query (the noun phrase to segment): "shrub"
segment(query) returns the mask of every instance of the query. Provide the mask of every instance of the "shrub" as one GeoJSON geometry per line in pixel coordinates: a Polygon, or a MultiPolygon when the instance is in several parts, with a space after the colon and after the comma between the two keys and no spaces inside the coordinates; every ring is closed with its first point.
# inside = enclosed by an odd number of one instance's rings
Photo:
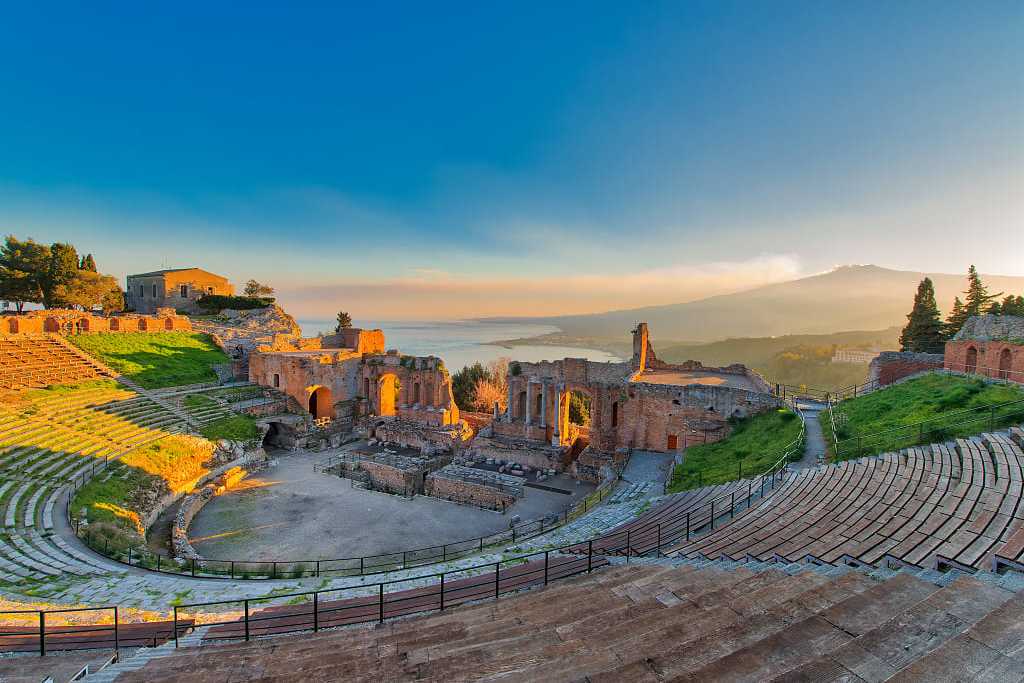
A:
{"type": "Polygon", "coordinates": [[[205,295],[196,303],[200,308],[208,312],[215,312],[226,309],[240,310],[244,310],[268,307],[275,302],[275,298],[271,297],[259,297],[216,295],[205,295]]]}

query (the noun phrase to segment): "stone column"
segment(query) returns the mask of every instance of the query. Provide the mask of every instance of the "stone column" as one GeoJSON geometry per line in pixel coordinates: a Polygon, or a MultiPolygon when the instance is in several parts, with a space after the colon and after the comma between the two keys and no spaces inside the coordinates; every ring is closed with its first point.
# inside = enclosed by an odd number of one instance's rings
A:
{"type": "Polygon", "coordinates": [[[541,396],[540,425],[541,428],[546,428],[546,414],[547,392],[548,383],[544,380],[541,385],[541,396]]]}
{"type": "Polygon", "coordinates": [[[499,402],[495,401],[493,407],[493,417],[494,421],[498,421],[499,419],[499,402]]]}
{"type": "Polygon", "coordinates": [[[510,380],[508,384],[508,399],[506,413],[506,422],[511,423],[513,420],[513,388],[514,390],[513,382],[510,380]]]}
{"type": "Polygon", "coordinates": [[[526,388],[525,413],[525,424],[528,426],[532,425],[532,408],[531,404],[532,394],[532,388],[534,383],[532,379],[527,381],[526,388]]]}
{"type": "Polygon", "coordinates": [[[562,390],[562,386],[556,386],[554,398],[555,402],[555,421],[552,439],[552,445],[555,446],[559,445],[560,441],[561,406],[562,390]]]}

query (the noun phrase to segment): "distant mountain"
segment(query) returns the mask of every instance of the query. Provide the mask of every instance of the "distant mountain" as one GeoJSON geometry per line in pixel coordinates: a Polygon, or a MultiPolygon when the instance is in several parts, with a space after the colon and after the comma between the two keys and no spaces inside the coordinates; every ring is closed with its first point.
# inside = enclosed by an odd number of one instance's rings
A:
{"type": "MultiPolygon", "coordinates": [[[[875,330],[904,325],[919,281],[926,275],[932,278],[943,317],[948,313],[954,297],[966,288],[966,274],[929,274],[864,265],[839,267],[827,273],[732,294],[717,296],[686,303],[614,311],[598,314],[529,319],[555,325],[571,336],[621,338],[638,321],[648,321],[653,339],[703,342],[738,337],[757,337],[793,334],[826,334],[841,330],[875,330]]],[[[982,275],[991,292],[1024,293],[1024,277],[982,275]]]]}

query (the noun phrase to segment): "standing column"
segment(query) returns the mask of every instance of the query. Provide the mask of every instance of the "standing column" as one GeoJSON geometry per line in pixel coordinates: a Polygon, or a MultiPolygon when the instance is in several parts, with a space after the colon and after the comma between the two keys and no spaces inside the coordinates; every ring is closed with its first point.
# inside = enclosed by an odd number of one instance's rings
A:
{"type": "Polygon", "coordinates": [[[525,424],[528,426],[532,425],[532,388],[534,384],[532,379],[527,381],[526,389],[525,412],[525,424]]]}
{"type": "Polygon", "coordinates": [[[546,414],[547,392],[548,383],[544,380],[541,385],[541,396],[540,425],[542,428],[546,428],[546,414]]]}
{"type": "Polygon", "coordinates": [[[557,385],[555,391],[555,421],[552,439],[552,445],[557,447],[560,443],[561,404],[562,392],[562,385],[557,385]]]}
{"type": "Polygon", "coordinates": [[[512,381],[509,381],[508,386],[507,408],[506,411],[506,422],[511,423],[513,419],[513,385],[512,381]]]}

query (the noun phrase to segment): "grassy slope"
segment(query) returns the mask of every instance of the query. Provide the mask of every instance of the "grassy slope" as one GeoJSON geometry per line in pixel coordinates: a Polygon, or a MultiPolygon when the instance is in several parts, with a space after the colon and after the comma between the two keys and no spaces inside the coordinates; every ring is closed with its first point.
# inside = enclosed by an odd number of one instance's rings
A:
{"type": "Polygon", "coordinates": [[[112,368],[122,373],[147,389],[215,381],[217,377],[211,366],[229,362],[229,358],[216,346],[208,335],[182,332],[150,333],[101,334],[73,336],[69,339],[83,350],[97,357],[112,368]]]}
{"type": "Polygon", "coordinates": [[[724,483],[738,478],[739,462],[742,457],[744,477],[763,472],[777,462],[786,447],[798,437],[800,432],[800,421],[793,412],[783,409],[775,410],[738,421],[729,437],[716,443],[691,447],[686,450],[684,464],[676,466],[668,487],[670,493],[712,484],[724,483]]]}
{"type": "Polygon", "coordinates": [[[225,439],[237,441],[248,441],[255,438],[259,435],[259,431],[253,418],[247,415],[238,414],[211,422],[201,427],[200,431],[203,436],[210,440],[225,439]]]}
{"type": "Polygon", "coordinates": [[[199,438],[180,435],[171,435],[127,453],[119,462],[128,467],[120,467],[117,473],[104,481],[105,475],[100,474],[76,492],[72,504],[72,512],[77,515],[83,507],[87,508],[89,523],[109,523],[125,529],[138,531],[140,502],[154,491],[159,495],[182,490],[207,471],[205,465],[213,453],[213,444],[199,438]]]}
{"type": "MultiPolygon", "coordinates": [[[[1024,399],[1024,390],[1012,385],[987,384],[981,381],[961,377],[931,374],[860,397],[842,402],[836,409],[841,457],[846,458],[878,453],[919,443],[926,443],[979,433],[990,429],[989,411],[980,411],[964,415],[963,410],[1024,399]],[[955,422],[963,421],[966,416],[974,420],[969,424],[957,426],[955,422]],[[902,427],[898,432],[875,437],[878,433],[902,427]],[[856,440],[859,435],[863,449],[856,451],[856,440]],[[912,426],[925,421],[924,427],[912,426]]],[[[996,425],[1001,426],[1024,420],[1024,405],[1019,405],[1015,411],[1003,410],[996,413],[996,425]]],[[[827,411],[821,413],[820,419],[826,442],[832,444],[832,430],[827,411]]]]}

